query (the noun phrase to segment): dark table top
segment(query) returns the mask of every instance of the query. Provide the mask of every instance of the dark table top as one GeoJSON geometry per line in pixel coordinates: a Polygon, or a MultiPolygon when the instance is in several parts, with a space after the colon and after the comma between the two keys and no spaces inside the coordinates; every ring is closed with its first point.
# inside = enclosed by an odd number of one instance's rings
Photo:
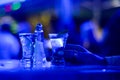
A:
{"type": "Polygon", "coordinates": [[[13,69],[8,69],[0,70],[0,80],[120,80],[120,66],[108,66],[92,65],[82,65],[80,66],[57,66],[46,68],[42,68],[36,69],[26,70],[21,68],[13,69]]]}

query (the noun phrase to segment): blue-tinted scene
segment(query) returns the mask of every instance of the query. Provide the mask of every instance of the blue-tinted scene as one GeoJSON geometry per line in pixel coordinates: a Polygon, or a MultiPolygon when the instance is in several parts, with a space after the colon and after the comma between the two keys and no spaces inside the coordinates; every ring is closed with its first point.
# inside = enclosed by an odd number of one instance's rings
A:
{"type": "Polygon", "coordinates": [[[120,0],[0,0],[0,77],[4,78],[1,80],[9,80],[9,78],[13,80],[48,80],[46,79],[55,80],[116,80],[119,78],[118,74],[120,74],[120,0]],[[15,71],[14,73],[10,73],[9,71],[15,71]],[[27,75],[25,77],[21,75],[21,74],[27,75]],[[4,77],[9,74],[8,78],[4,77]],[[99,77],[103,75],[105,77],[99,77]],[[1,75],[4,73],[3,77],[1,75]]]}

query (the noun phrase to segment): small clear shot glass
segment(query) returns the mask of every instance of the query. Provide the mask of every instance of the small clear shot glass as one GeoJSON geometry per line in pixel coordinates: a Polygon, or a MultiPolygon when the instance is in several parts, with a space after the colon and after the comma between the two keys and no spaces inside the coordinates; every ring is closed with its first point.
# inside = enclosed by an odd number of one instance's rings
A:
{"type": "Polygon", "coordinates": [[[53,57],[52,62],[51,60],[52,65],[64,66],[65,65],[64,54],[64,49],[67,41],[68,35],[68,33],[59,34],[55,33],[50,33],[49,36],[51,42],[53,54],[52,57],[53,57]]]}
{"type": "Polygon", "coordinates": [[[34,50],[33,52],[34,48],[34,45],[33,47],[34,43],[34,40],[33,33],[20,33],[19,36],[22,47],[22,55],[21,64],[22,68],[29,69],[31,69],[33,65],[33,59],[32,58],[33,54],[34,50]]]}

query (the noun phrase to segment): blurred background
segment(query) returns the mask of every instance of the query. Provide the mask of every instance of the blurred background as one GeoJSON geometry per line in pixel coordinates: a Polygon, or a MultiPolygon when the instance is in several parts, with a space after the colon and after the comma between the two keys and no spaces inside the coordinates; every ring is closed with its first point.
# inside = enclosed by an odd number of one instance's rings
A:
{"type": "Polygon", "coordinates": [[[119,48],[120,42],[120,13],[120,0],[0,0],[0,53],[1,59],[4,58],[11,58],[11,57],[4,57],[3,56],[8,54],[9,52],[12,57],[12,58],[18,58],[16,57],[21,54],[21,47],[18,34],[24,32],[34,32],[36,24],[40,22],[40,23],[44,24],[43,25],[49,33],[59,33],[59,32],[67,30],[69,34],[68,40],[67,43],[70,44],[76,44],[81,45],[90,51],[101,56],[105,56],[118,55],[120,54],[120,46],[119,48]]]}

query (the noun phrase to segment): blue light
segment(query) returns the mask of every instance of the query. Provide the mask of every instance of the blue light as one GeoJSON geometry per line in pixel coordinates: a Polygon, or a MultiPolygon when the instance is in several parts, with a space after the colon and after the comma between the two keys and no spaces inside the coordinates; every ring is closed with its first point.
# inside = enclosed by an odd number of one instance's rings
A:
{"type": "Polygon", "coordinates": [[[23,2],[27,0],[0,0],[0,5],[2,5],[14,2],[18,1],[19,2],[23,2]]]}

